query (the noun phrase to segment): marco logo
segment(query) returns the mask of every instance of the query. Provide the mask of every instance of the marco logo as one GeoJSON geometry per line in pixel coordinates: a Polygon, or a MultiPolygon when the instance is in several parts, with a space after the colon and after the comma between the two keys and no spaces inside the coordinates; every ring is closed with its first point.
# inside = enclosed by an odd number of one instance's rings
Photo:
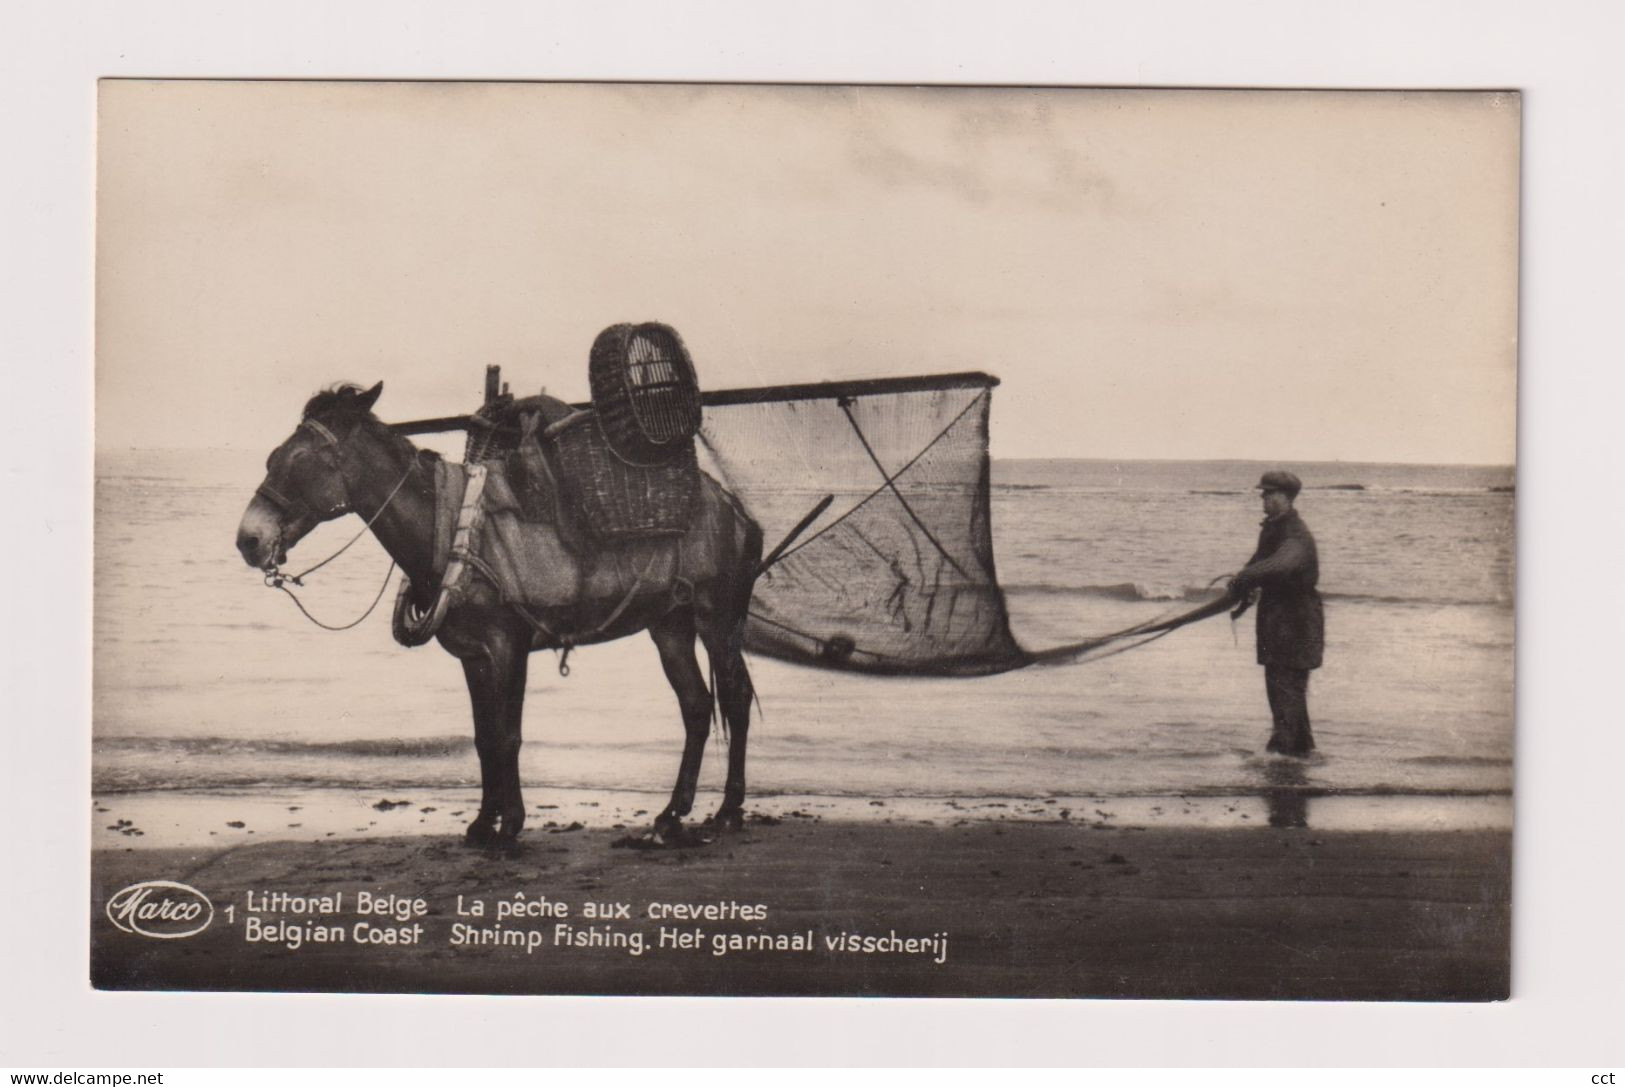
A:
{"type": "Polygon", "coordinates": [[[208,927],[213,918],[213,907],[207,897],[193,887],[173,881],[155,880],[127,886],[114,894],[107,902],[105,913],[115,927],[123,931],[159,939],[175,939],[196,935],[208,927]]]}

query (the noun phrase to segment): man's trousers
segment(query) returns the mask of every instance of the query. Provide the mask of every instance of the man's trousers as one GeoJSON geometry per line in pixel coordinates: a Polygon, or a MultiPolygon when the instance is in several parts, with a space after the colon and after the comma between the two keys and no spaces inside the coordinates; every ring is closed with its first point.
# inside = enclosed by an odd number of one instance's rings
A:
{"type": "Polygon", "coordinates": [[[1305,669],[1298,669],[1275,665],[1265,665],[1266,688],[1274,725],[1266,750],[1273,753],[1300,756],[1309,754],[1315,748],[1307,706],[1307,690],[1310,672],[1305,669]]]}

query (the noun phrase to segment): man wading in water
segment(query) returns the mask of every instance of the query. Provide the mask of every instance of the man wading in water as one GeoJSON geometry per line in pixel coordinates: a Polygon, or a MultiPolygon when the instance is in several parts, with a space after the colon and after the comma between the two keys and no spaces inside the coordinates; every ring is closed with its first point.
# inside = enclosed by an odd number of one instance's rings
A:
{"type": "Polygon", "coordinates": [[[1257,662],[1265,668],[1266,688],[1274,725],[1266,751],[1289,756],[1306,757],[1315,747],[1306,703],[1309,672],[1322,664],[1324,629],[1322,602],[1317,590],[1318,562],[1314,538],[1292,505],[1302,485],[1296,476],[1286,471],[1266,471],[1259,483],[1265,516],[1256,553],[1228,585],[1231,598],[1240,601],[1231,618],[1238,618],[1257,599],[1257,662]]]}

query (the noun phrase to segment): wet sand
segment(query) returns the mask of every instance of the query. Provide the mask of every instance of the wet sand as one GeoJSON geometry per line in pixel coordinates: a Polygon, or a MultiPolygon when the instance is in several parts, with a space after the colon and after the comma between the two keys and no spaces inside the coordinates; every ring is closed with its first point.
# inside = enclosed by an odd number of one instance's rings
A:
{"type": "MultiPolygon", "coordinates": [[[[1280,789],[1249,795],[1202,796],[890,797],[884,800],[850,796],[786,794],[753,796],[751,811],[772,818],[965,826],[975,822],[1061,822],[1108,827],[1240,829],[1262,826],[1310,826],[1324,830],[1434,831],[1476,829],[1511,830],[1511,798],[1504,794],[1322,796],[1311,790],[1280,789]]],[[[258,788],[227,791],[159,790],[101,794],[93,801],[93,840],[96,847],[136,850],[176,847],[227,847],[266,839],[308,841],[412,835],[460,835],[480,801],[477,788],[366,790],[258,788]]],[[[646,828],[668,799],[666,793],[554,787],[528,809],[527,834],[547,832],[572,824],[620,830],[646,828]]]]}
{"type": "Polygon", "coordinates": [[[241,832],[229,843],[134,848],[123,830],[99,830],[92,871],[92,980],[101,988],[479,993],[966,996],[1490,1000],[1508,995],[1511,838],[1505,829],[1372,831],[1256,826],[1112,826],[1109,820],[840,819],[791,808],[702,847],[678,850],[616,848],[629,832],[600,821],[543,819],[529,827],[513,856],[471,849],[435,825],[379,836],[260,841],[241,832]],[[145,880],[177,880],[206,894],[216,913],[206,930],[185,939],[156,939],[117,930],[104,911],[109,895],[145,880]],[[422,899],[426,914],[404,920],[356,911],[360,892],[422,899]],[[343,933],[332,943],[246,938],[251,917],[262,936],[277,923],[343,933]],[[266,909],[275,891],[313,899],[345,893],[333,914],[266,909]],[[531,945],[453,945],[460,925],[531,945]],[[842,934],[897,938],[866,952],[830,948],[842,934]],[[711,907],[712,917],[650,919],[674,906],[711,907]],[[588,903],[626,907],[620,920],[586,918],[588,903]],[[527,904],[533,916],[495,918],[499,902],[527,904]],[[566,904],[568,917],[534,914],[543,895],[549,911],[566,904]],[[393,932],[410,944],[362,944],[393,932]],[[467,915],[476,899],[489,911],[482,918],[467,915]],[[630,953],[634,933],[645,941],[642,954],[630,953]],[[753,936],[758,947],[727,947],[753,936]]]}

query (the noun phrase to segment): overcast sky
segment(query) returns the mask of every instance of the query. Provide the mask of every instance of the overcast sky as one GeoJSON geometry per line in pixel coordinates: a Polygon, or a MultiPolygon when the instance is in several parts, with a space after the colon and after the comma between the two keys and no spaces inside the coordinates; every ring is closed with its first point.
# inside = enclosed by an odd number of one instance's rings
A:
{"type": "Polygon", "coordinates": [[[499,363],[515,390],[585,398],[587,348],[602,326],[625,320],[666,320],[684,335],[707,387],[980,369],[1003,378],[992,409],[995,456],[1512,463],[1514,453],[1519,105],[1515,95],[547,85],[146,82],[104,82],[98,120],[98,445],[268,449],[286,436],[306,395],[335,380],[386,381],[380,415],[399,420],[473,409],[487,363],[499,363]]]}

